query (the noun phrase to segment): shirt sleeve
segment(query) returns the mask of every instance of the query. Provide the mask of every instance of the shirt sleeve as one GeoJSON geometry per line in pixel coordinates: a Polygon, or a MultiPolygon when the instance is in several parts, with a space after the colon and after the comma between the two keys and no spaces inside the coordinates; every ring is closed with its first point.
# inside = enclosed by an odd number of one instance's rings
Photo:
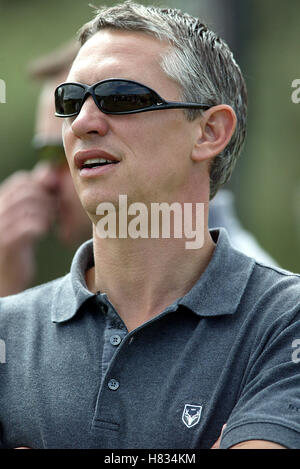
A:
{"type": "Polygon", "coordinates": [[[284,315],[266,328],[253,344],[253,352],[247,366],[244,376],[239,397],[229,418],[221,440],[220,449],[227,449],[243,441],[252,440],[261,440],[272,441],[290,449],[300,449],[300,313],[298,312],[291,318],[291,314],[284,315]]]}

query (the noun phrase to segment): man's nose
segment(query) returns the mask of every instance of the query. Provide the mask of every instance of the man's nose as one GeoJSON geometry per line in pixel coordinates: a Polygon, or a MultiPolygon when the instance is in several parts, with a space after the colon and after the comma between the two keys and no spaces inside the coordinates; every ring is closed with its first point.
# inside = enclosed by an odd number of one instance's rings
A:
{"type": "Polygon", "coordinates": [[[108,117],[106,114],[102,113],[93,100],[92,96],[88,96],[84,102],[79,113],[75,118],[71,126],[74,133],[77,137],[82,137],[87,134],[96,133],[101,136],[105,136],[109,129],[108,121],[108,117]]]}

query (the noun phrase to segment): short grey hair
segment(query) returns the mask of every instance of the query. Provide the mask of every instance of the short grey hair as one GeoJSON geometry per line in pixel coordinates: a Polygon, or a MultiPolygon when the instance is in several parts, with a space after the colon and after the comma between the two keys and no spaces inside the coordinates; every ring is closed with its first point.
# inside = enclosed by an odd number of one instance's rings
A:
{"type": "MultiPolygon", "coordinates": [[[[102,7],[96,10],[95,18],[83,26],[78,33],[81,46],[91,37],[102,29],[133,31],[149,34],[160,40],[169,42],[172,47],[171,52],[162,56],[161,66],[166,75],[179,84],[182,91],[182,99],[186,101],[197,102],[213,106],[220,104],[226,104],[232,107],[237,117],[237,125],[234,133],[230,141],[224,150],[214,158],[210,168],[210,198],[212,199],[220,187],[228,181],[243,147],[246,134],[247,116],[247,91],[244,79],[240,69],[226,43],[197,18],[175,9],[146,6],[128,0],[123,3],[110,7],[102,7]]],[[[186,115],[189,120],[195,119],[203,111],[193,110],[185,110],[186,115]]]]}

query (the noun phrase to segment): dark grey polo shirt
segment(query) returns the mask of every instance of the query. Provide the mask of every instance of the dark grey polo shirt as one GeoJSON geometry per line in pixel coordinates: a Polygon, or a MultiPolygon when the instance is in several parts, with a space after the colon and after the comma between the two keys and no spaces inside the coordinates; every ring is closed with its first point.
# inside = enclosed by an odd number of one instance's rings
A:
{"type": "Polygon", "coordinates": [[[84,278],[84,271],[93,264],[92,242],[87,242],[77,251],[69,274],[62,278],[0,300],[0,338],[5,347],[0,365],[0,417],[3,447],[27,446],[35,448],[210,448],[220,433],[223,423],[228,422],[220,447],[227,448],[243,440],[254,439],[270,440],[291,448],[300,448],[300,366],[294,340],[300,339],[300,276],[278,269],[264,266],[231,248],[225,230],[212,232],[217,245],[209,266],[194,287],[183,297],[178,299],[158,316],[129,333],[104,291],[95,295],[87,290],[84,278]]]}

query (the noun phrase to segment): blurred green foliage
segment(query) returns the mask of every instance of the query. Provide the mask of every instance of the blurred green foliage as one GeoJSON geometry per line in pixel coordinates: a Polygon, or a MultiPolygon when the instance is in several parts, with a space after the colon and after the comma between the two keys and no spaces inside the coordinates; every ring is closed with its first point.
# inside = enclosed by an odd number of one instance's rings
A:
{"type": "Polygon", "coordinates": [[[300,104],[293,104],[291,97],[293,80],[300,78],[300,31],[299,26],[300,4],[298,0],[291,0],[284,2],[277,0],[253,0],[251,3],[252,9],[244,53],[243,62],[246,69],[246,77],[249,93],[249,121],[247,145],[239,163],[234,179],[239,215],[245,226],[254,233],[260,242],[284,268],[300,272],[300,232],[299,228],[300,214],[300,154],[299,150],[300,104]]]}
{"type": "MultiPolygon", "coordinates": [[[[235,190],[238,213],[245,227],[253,233],[262,245],[284,268],[300,271],[300,213],[299,206],[300,184],[299,143],[300,106],[291,102],[291,82],[300,77],[299,44],[299,24],[300,4],[298,0],[290,0],[284,3],[278,0],[250,0],[244,25],[239,25],[238,30],[244,33],[243,55],[241,59],[249,90],[249,130],[246,148],[237,166],[231,185],[235,190]]],[[[88,1],[76,0],[52,0],[48,2],[35,0],[0,0],[0,78],[6,82],[6,104],[0,104],[0,126],[1,148],[0,180],[19,168],[30,169],[36,162],[31,147],[34,124],[35,108],[40,86],[29,79],[26,72],[28,62],[51,51],[73,36],[84,22],[92,18],[93,11],[88,1]]],[[[53,233],[41,242],[38,249],[39,269],[37,284],[63,274],[69,269],[69,263],[73,251],[59,244],[53,233]]],[[[192,13],[197,7],[201,16],[201,0],[195,0],[192,13]]],[[[170,0],[162,3],[171,7],[174,3],[170,0]]],[[[182,1],[180,6],[184,11],[187,5],[182,1]]],[[[140,3],[163,4],[149,1],[140,3]]],[[[106,0],[105,4],[116,3],[106,0]]],[[[173,0],[176,6],[181,2],[173,0]]]]}

